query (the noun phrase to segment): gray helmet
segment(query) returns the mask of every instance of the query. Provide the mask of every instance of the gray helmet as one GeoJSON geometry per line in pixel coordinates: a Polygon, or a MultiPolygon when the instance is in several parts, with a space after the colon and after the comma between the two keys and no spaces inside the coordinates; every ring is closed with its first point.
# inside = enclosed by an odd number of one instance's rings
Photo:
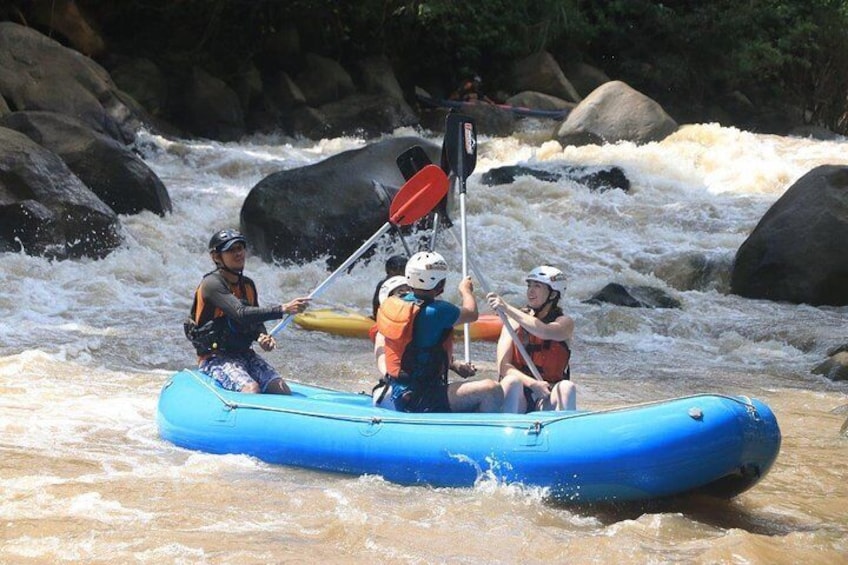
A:
{"type": "Polygon", "coordinates": [[[229,250],[234,245],[240,242],[246,246],[247,244],[246,238],[238,230],[232,229],[223,229],[215,233],[210,240],[209,245],[209,252],[221,252],[229,250]]]}

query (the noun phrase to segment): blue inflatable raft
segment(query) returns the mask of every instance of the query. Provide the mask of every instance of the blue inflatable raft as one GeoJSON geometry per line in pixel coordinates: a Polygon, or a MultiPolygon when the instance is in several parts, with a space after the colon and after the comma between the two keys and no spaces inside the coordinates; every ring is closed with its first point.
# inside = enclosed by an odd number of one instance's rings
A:
{"type": "Polygon", "coordinates": [[[248,454],[270,463],[356,475],[372,474],[400,484],[466,488],[482,478],[546,488],[552,498],[580,503],[647,500],[691,493],[702,493],[729,498],[752,487],[769,471],[778,454],[782,436],[773,412],[762,402],[742,397],[699,395],[617,409],[599,411],[537,412],[525,415],[505,414],[406,414],[373,407],[369,396],[292,383],[292,396],[241,394],[223,390],[208,376],[195,370],[184,370],[172,376],[164,386],[159,399],[157,415],[160,436],[178,446],[211,453],[248,454]]]}

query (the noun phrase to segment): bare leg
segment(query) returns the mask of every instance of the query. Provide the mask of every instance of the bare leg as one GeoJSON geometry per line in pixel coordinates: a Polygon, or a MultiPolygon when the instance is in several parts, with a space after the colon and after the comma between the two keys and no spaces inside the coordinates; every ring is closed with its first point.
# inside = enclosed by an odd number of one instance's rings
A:
{"type": "Polygon", "coordinates": [[[571,381],[563,380],[556,384],[551,392],[550,399],[553,409],[558,411],[565,410],[576,410],[576,399],[577,391],[576,387],[571,381]]]}
{"type": "Polygon", "coordinates": [[[453,412],[502,412],[504,400],[503,390],[499,384],[488,378],[479,380],[448,384],[448,401],[453,412]]]}
{"type": "Polygon", "coordinates": [[[504,396],[503,413],[525,413],[527,408],[523,384],[520,379],[508,375],[501,380],[500,385],[503,390],[504,396]]]}

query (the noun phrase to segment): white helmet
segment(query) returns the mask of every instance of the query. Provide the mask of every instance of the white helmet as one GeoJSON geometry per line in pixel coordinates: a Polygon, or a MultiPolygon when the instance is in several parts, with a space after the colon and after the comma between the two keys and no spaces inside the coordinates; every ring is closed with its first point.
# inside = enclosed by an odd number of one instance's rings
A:
{"type": "Polygon", "coordinates": [[[391,295],[393,291],[402,286],[408,286],[406,277],[402,275],[397,275],[389,278],[381,285],[378,296],[380,306],[391,295]]]}
{"type": "Polygon", "coordinates": [[[431,290],[435,288],[447,278],[447,264],[443,256],[435,252],[420,252],[413,255],[409,260],[406,266],[405,271],[407,282],[411,288],[421,290],[431,290]]]}
{"type": "Polygon", "coordinates": [[[525,279],[526,282],[535,281],[546,285],[555,291],[557,291],[561,294],[565,291],[566,287],[565,276],[563,272],[554,267],[543,265],[532,270],[525,279]]]}

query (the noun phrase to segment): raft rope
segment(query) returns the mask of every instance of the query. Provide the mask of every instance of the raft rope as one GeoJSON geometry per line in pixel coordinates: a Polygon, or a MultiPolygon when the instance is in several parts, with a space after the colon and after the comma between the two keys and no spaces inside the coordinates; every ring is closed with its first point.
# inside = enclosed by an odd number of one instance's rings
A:
{"type": "MultiPolygon", "coordinates": [[[[732,396],[723,394],[703,393],[661,400],[648,401],[643,403],[605,409],[565,414],[554,412],[544,412],[548,414],[561,414],[544,420],[530,417],[524,419],[518,418],[508,421],[502,419],[463,421],[435,416],[419,418],[398,417],[390,415],[392,411],[386,410],[388,416],[356,416],[271,406],[231,400],[222,395],[219,387],[215,386],[212,379],[203,373],[192,369],[185,370],[217,398],[230,410],[246,409],[293,414],[318,418],[376,424],[385,423],[394,423],[410,425],[448,424],[452,425],[498,427],[517,427],[526,426],[535,433],[539,433],[543,427],[563,421],[595,415],[620,412],[681,400],[695,399],[705,397],[717,397],[732,401],[744,406],[752,417],[759,419],[757,411],[750,398],[746,396],[732,396]]],[[[314,387],[333,393],[340,392],[333,389],[318,386],[314,387]]]]}

